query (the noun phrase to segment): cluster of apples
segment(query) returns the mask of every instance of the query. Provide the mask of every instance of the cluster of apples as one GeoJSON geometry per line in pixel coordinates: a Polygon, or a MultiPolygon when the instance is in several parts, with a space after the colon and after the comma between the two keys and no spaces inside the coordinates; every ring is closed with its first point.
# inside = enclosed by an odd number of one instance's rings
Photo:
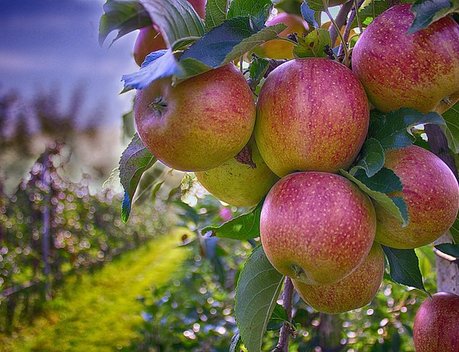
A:
{"type": "Polygon", "coordinates": [[[219,199],[234,206],[254,206],[266,197],[262,208],[260,227],[262,245],[269,260],[278,271],[290,277],[302,298],[311,306],[322,312],[338,313],[364,306],[372,300],[382,281],[384,270],[384,256],[381,244],[398,249],[414,248],[431,243],[447,231],[455,221],[459,206],[459,190],[456,178],[447,166],[431,152],[416,146],[386,151],[385,166],[399,177],[403,185],[403,192],[392,196],[402,196],[407,206],[409,221],[407,226],[373,202],[354,184],[338,174],[340,169],[348,169],[356,159],[368,133],[370,103],[380,111],[391,111],[404,107],[413,108],[422,112],[442,111],[459,97],[459,24],[447,16],[415,34],[406,34],[414,18],[409,5],[397,5],[377,17],[362,34],[353,50],[352,70],[333,60],[322,58],[292,59],[281,65],[269,74],[256,101],[242,73],[232,64],[204,73],[172,87],[170,79],[163,79],[138,92],[134,108],[137,130],[143,142],[160,161],[174,169],[194,172],[202,185],[219,199]]]}

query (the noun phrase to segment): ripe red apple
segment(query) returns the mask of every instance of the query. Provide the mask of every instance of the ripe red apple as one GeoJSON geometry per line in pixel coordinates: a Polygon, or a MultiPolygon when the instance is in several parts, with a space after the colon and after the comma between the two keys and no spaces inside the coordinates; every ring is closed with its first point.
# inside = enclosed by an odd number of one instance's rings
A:
{"type": "MultiPolygon", "coordinates": [[[[135,43],[133,52],[135,61],[140,67],[144,61],[146,56],[151,53],[155,51],[168,48],[161,33],[160,28],[154,24],[140,29],[135,43]]],[[[206,0],[187,0],[192,5],[194,9],[201,18],[205,17],[206,0]]]]}
{"type": "Polygon", "coordinates": [[[416,352],[455,352],[459,351],[459,296],[452,293],[440,292],[425,300],[421,305],[415,317],[413,329],[413,338],[416,352]]]}
{"type": "MultiPolygon", "coordinates": [[[[442,18],[425,29],[413,34],[406,33],[413,21],[414,17],[409,4],[405,4],[392,7],[376,18],[367,28],[356,43],[352,53],[352,67],[365,88],[370,100],[376,108],[382,111],[392,111],[403,107],[416,109],[422,112],[433,111],[442,100],[456,95],[455,100],[459,99],[459,24],[449,17],[442,18]]],[[[455,101],[450,101],[451,107],[455,101]]]]}
{"type": "Polygon", "coordinates": [[[292,60],[278,67],[270,73],[261,89],[257,106],[257,120],[255,130],[256,141],[261,154],[266,163],[277,175],[282,176],[294,171],[317,171],[336,172],[340,169],[349,167],[357,155],[365,139],[369,123],[369,108],[364,89],[350,70],[343,65],[329,59],[317,58],[292,60]]]}
{"type": "Polygon", "coordinates": [[[431,152],[416,146],[412,146],[405,148],[386,151],[385,167],[391,169],[401,180],[403,187],[403,192],[392,196],[402,196],[408,206],[409,224],[404,228],[399,221],[382,208],[376,205],[377,224],[376,240],[380,243],[390,247],[402,249],[415,248],[431,243],[446,232],[453,224],[457,216],[459,205],[459,192],[457,180],[454,175],[445,163],[431,152]]]}
{"type": "Polygon", "coordinates": [[[294,287],[305,302],[318,311],[331,314],[341,313],[362,307],[370,303],[376,294],[381,284],[383,278],[385,259],[382,248],[379,244],[375,243],[366,259],[350,274],[343,279],[335,283],[322,285],[309,285],[293,280],[294,287]]]}
{"type": "Polygon", "coordinates": [[[327,284],[336,282],[348,275],[364,261],[372,246],[375,234],[376,220],[373,206],[368,197],[364,194],[352,183],[339,175],[320,172],[301,172],[288,175],[275,184],[266,198],[261,212],[260,231],[262,245],[269,261],[280,273],[307,284],[327,284]]]}
{"type": "MultiPolygon", "coordinates": [[[[253,51],[260,57],[265,57],[275,59],[291,59],[294,57],[293,52],[294,44],[282,39],[274,39],[262,44],[253,51]]],[[[281,37],[287,37],[291,34],[295,33],[300,36],[302,36],[308,31],[308,25],[301,17],[293,14],[286,13],[280,13],[266,22],[266,26],[272,26],[281,23],[285,24],[288,27],[278,34],[281,37]]]]}
{"type": "Polygon", "coordinates": [[[234,157],[228,160],[218,167],[205,171],[195,173],[198,180],[202,186],[219,199],[231,205],[238,206],[253,206],[259,203],[261,200],[269,191],[278,178],[267,166],[260,155],[254,139],[250,141],[247,152],[251,153],[253,165],[244,164],[238,161],[234,157]]]}
{"type": "Polygon", "coordinates": [[[148,87],[137,92],[134,111],[137,130],[141,139],[146,146],[160,161],[174,169],[185,171],[202,171],[216,167],[237,154],[248,142],[253,130],[256,112],[253,95],[243,75],[232,63],[223,67],[198,75],[172,87],[170,79],[164,79],[155,82],[148,87]]]}

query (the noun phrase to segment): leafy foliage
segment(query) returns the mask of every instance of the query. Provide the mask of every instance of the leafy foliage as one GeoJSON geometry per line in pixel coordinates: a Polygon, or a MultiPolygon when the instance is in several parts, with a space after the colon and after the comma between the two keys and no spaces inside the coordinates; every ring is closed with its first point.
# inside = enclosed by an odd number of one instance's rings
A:
{"type": "Polygon", "coordinates": [[[227,16],[228,7],[229,1],[227,0],[208,0],[206,4],[206,9],[205,26],[207,31],[222,24],[226,20],[227,16]]]}
{"type": "Polygon", "coordinates": [[[444,244],[439,244],[434,247],[444,253],[459,259],[459,244],[452,244],[446,243],[444,244]]]}
{"type": "Polygon", "coordinates": [[[459,154],[459,122],[458,118],[459,114],[459,103],[457,103],[442,115],[446,123],[445,133],[448,140],[449,147],[454,153],[459,154]]]}
{"type": "Polygon", "coordinates": [[[309,33],[303,38],[298,38],[298,44],[294,48],[294,55],[299,58],[314,57],[328,57],[328,51],[331,47],[331,38],[328,30],[318,28],[314,30],[309,33]]]}
{"type": "Polygon", "coordinates": [[[120,160],[120,180],[125,192],[122,207],[122,219],[125,223],[128,220],[131,209],[133,198],[140,180],[144,172],[150,168],[156,161],[156,159],[146,148],[140,139],[140,137],[136,134],[127,148],[123,153],[120,160]]]}
{"type": "Polygon", "coordinates": [[[410,249],[398,249],[382,246],[390,267],[390,275],[393,280],[398,283],[416,288],[425,291],[421,272],[419,268],[419,263],[418,258],[414,250],[410,249]]]}
{"type": "Polygon", "coordinates": [[[355,168],[359,168],[363,169],[368,177],[370,178],[383,168],[385,160],[385,155],[384,150],[381,144],[377,139],[373,138],[368,138],[365,142],[362,148],[361,156],[355,166],[355,168]]]}
{"type": "Polygon", "coordinates": [[[417,0],[412,7],[412,11],[415,15],[415,18],[411,26],[408,31],[410,33],[414,33],[418,31],[428,27],[432,23],[446,16],[451,13],[455,12],[459,12],[459,0],[417,0]]]}

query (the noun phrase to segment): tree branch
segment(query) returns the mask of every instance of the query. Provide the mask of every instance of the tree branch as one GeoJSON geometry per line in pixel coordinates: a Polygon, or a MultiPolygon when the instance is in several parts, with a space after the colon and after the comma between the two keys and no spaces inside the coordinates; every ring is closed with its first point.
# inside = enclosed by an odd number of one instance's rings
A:
{"type": "MultiPolygon", "coordinates": [[[[354,5],[350,13],[349,18],[346,25],[343,37],[346,44],[347,45],[348,40],[352,25],[353,22],[358,12],[358,10],[364,2],[366,0],[360,0],[356,1],[349,1],[348,3],[352,4],[354,5]],[[355,4],[357,4],[357,9],[355,5],[355,4]]],[[[343,48],[344,43],[342,41],[341,43],[338,52],[338,56],[339,58],[342,54],[343,48]]]]}
{"type": "Polygon", "coordinates": [[[287,314],[288,322],[284,322],[280,332],[278,343],[273,351],[274,352],[288,352],[289,338],[292,333],[292,329],[290,324],[292,317],[292,304],[293,288],[293,284],[290,278],[286,276],[283,294],[283,306],[287,314]]]}
{"type": "MultiPolygon", "coordinates": [[[[344,4],[341,7],[335,19],[336,24],[340,29],[346,22],[346,20],[349,13],[353,5],[353,1],[349,1],[344,4]]],[[[334,47],[335,42],[338,37],[338,32],[337,32],[335,27],[334,26],[330,26],[329,32],[330,34],[332,46],[334,47]]]]}
{"type": "Polygon", "coordinates": [[[454,158],[449,150],[447,139],[442,130],[438,125],[428,124],[424,126],[428,138],[428,142],[432,152],[437,155],[440,159],[444,161],[447,166],[451,169],[457,179],[459,180],[457,167],[454,158]]]}

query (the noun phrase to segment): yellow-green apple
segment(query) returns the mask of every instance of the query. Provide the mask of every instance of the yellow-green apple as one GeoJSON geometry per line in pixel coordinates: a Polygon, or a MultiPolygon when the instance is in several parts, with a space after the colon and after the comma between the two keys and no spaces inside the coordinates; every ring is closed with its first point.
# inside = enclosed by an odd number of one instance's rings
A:
{"type": "MultiPolygon", "coordinates": [[[[167,48],[167,45],[163,37],[159,27],[155,24],[141,28],[135,42],[134,48],[133,52],[135,61],[140,67],[144,61],[146,56],[152,52],[163,49],[167,48]]],[[[196,12],[201,18],[205,17],[206,0],[188,0],[196,12]]]]}
{"type": "Polygon", "coordinates": [[[336,282],[347,276],[365,260],[372,246],[375,234],[376,220],[373,206],[368,197],[364,194],[351,182],[339,175],[320,172],[299,172],[288,175],[276,183],[267,195],[262,208],[260,223],[261,242],[267,257],[271,263],[280,273],[307,284],[328,284],[336,282]]]}
{"type": "Polygon", "coordinates": [[[369,124],[369,107],[365,92],[359,81],[347,67],[332,60],[321,58],[294,59],[278,67],[270,73],[261,89],[257,105],[257,120],[255,130],[255,138],[261,154],[266,163],[277,175],[282,176],[294,171],[317,171],[336,172],[340,169],[349,167],[357,155],[365,139],[369,124]]]}
{"type": "Polygon", "coordinates": [[[452,293],[441,292],[435,294],[424,301],[417,312],[415,317],[413,329],[413,339],[416,352],[455,352],[459,351],[459,296],[452,293]]]}
{"type": "Polygon", "coordinates": [[[414,17],[409,4],[395,6],[389,9],[376,18],[367,28],[356,43],[352,53],[352,68],[364,86],[371,101],[378,110],[385,111],[392,111],[403,107],[412,108],[422,112],[433,111],[442,100],[449,100],[449,104],[454,105],[454,100],[459,99],[459,24],[449,17],[445,17],[433,23],[427,28],[412,34],[407,32],[413,21],[414,17]]]}
{"type": "Polygon", "coordinates": [[[243,163],[235,158],[231,158],[219,166],[209,170],[195,173],[200,184],[216,197],[222,201],[231,205],[238,206],[252,206],[258,204],[278,179],[278,178],[267,166],[260,155],[258,149],[253,138],[243,150],[247,155],[247,161],[243,163]]]}
{"type": "Polygon", "coordinates": [[[161,161],[172,168],[183,171],[204,171],[218,166],[227,160],[235,156],[249,141],[254,126],[256,113],[253,95],[243,75],[232,63],[225,66],[199,75],[189,79],[175,86],[171,86],[171,79],[158,80],[146,88],[138,91],[135,99],[134,112],[137,130],[141,139],[148,149],[161,161]]]}
{"type": "Polygon", "coordinates": [[[400,179],[403,186],[403,191],[393,194],[393,196],[403,197],[407,207],[409,219],[408,225],[404,227],[399,221],[380,206],[376,205],[377,224],[376,241],[384,245],[395,248],[406,249],[419,247],[431,243],[446,232],[453,224],[457,215],[459,204],[459,192],[457,180],[447,165],[433,153],[417,146],[412,146],[404,148],[386,151],[385,167],[392,170],[400,179]]]}
{"type": "Polygon", "coordinates": [[[343,279],[335,283],[322,285],[310,285],[294,280],[293,281],[294,286],[302,299],[309,305],[318,311],[331,314],[341,313],[362,307],[370,303],[376,294],[381,284],[383,278],[385,258],[381,245],[374,243],[372,248],[366,259],[350,274],[343,279]]]}
{"type": "MultiPolygon", "coordinates": [[[[293,53],[294,43],[281,39],[274,39],[262,44],[254,50],[255,54],[261,57],[276,59],[291,59],[294,57],[293,53]]],[[[287,37],[291,34],[295,33],[299,36],[306,34],[308,27],[307,23],[299,16],[283,12],[274,17],[266,22],[267,27],[282,23],[288,27],[279,33],[279,37],[287,37]]]]}

